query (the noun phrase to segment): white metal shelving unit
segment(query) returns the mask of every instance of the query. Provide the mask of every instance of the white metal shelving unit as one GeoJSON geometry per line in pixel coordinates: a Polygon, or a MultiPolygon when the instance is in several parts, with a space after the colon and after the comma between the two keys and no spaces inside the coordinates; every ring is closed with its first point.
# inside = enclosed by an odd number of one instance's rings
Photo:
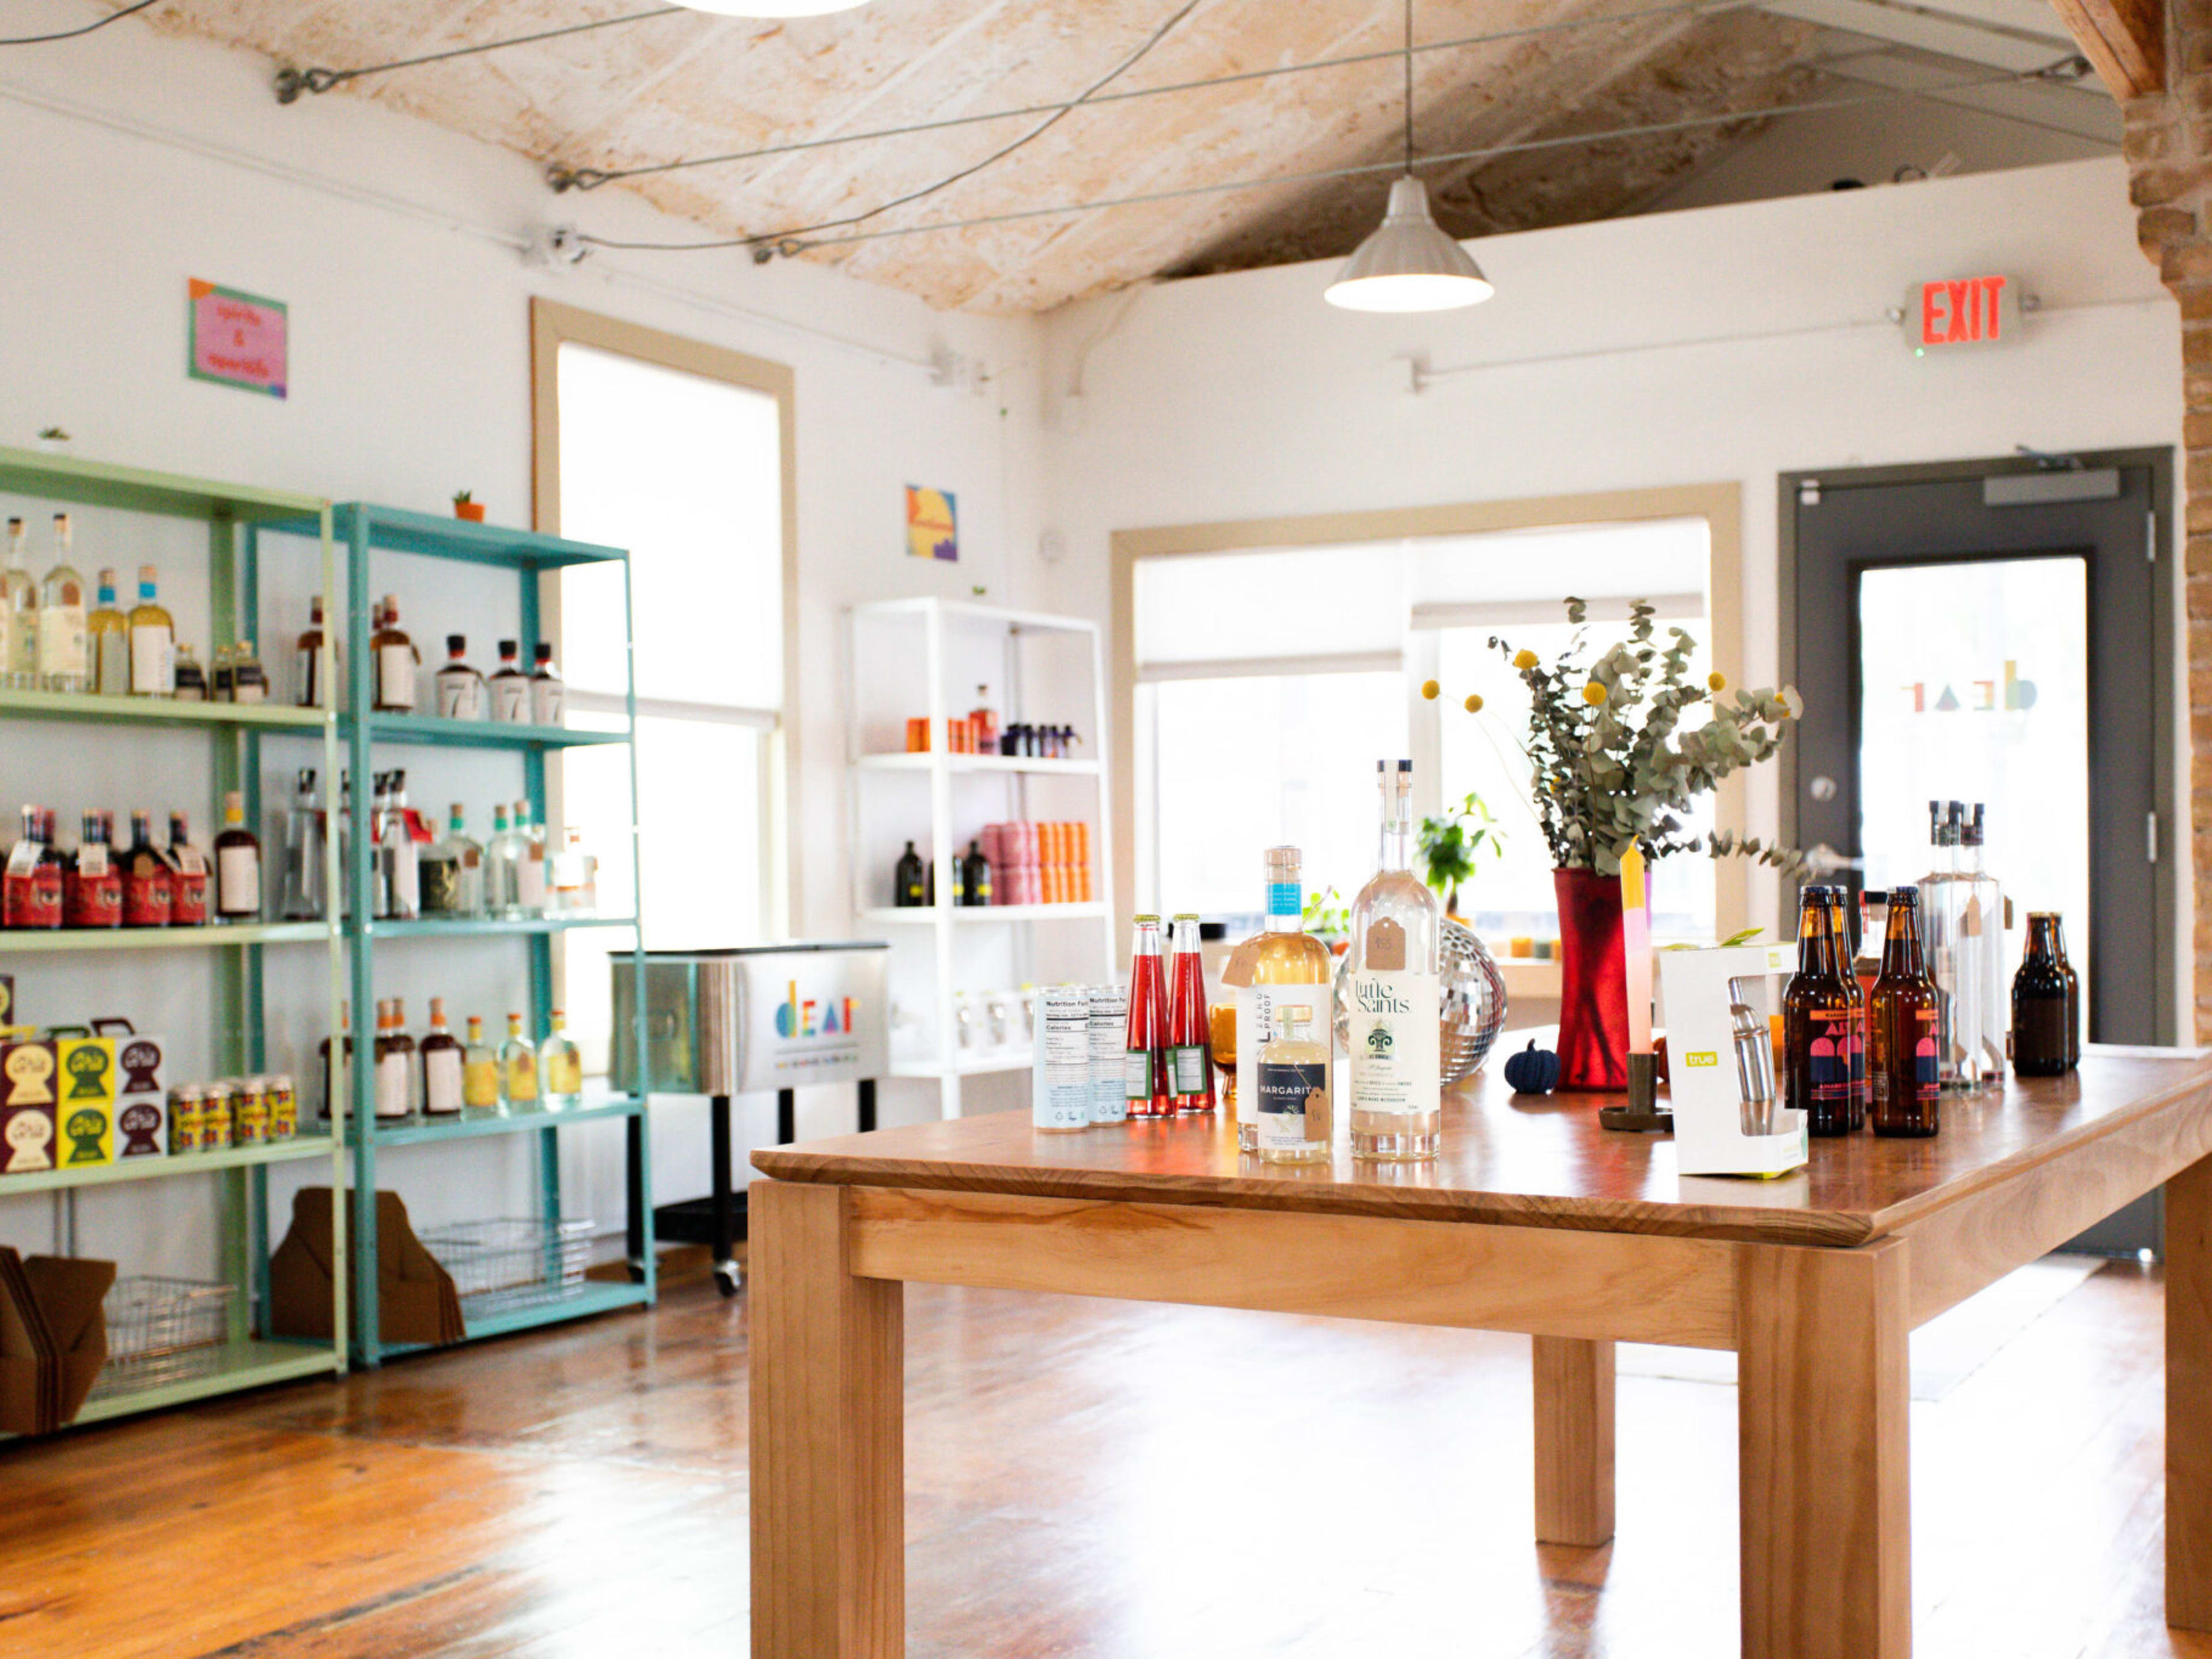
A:
{"type": "Polygon", "coordinates": [[[959,1116],[963,1078],[1029,1068],[1030,1057],[1024,1051],[956,1052],[955,1000],[961,991],[994,988],[959,985],[958,939],[989,928],[1022,929],[1017,948],[1030,960],[1030,929],[1085,926],[1096,932],[1097,979],[1114,977],[1117,947],[1110,849],[1111,820],[1106,761],[1107,696],[1101,629],[1088,620],[927,598],[862,603],[848,612],[848,850],[852,875],[852,908],[860,928],[886,928],[893,945],[895,968],[902,955],[928,946],[933,1043],[928,1054],[901,1053],[895,1029],[891,1076],[938,1082],[942,1116],[959,1116]],[[1096,794],[1091,824],[1094,902],[963,908],[951,902],[958,889],[954,860],[969,837],[959,827],[972,813],[965,797],[998,780],[1007,820],[1026,818],[1030,779],[1090,779],[1096,794]],[[995,634],[999,642],[1001,724],[1011,725],[1031,717],[1024,704],[1021,647],[1024,641],[1046,635],[1081,640],[1089,662],[1091,756],[1079,761],[949,753],[942,747],[948,718],[957,712],[951,672],[956,641],[972,645],[995,634]],[[865,838],[864,793],[872,788],[910,788],[901,775],[928,779],[928,836],[939,902],[928,907],[893,907],[873,901],[880,876],[865,838]],[[926,711],[938,746],[921,754],[871,747],[860,678],[863,631],[872,624],[909,625],[921,634],[924,686],[905,688],[901,716],[926,711]]]}

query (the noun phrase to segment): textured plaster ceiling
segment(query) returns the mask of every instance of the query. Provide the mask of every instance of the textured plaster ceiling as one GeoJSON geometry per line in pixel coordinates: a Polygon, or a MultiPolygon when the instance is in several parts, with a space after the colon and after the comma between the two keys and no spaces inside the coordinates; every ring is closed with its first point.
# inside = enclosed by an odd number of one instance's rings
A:
{"type": "MultiPolygon", "coordinates": [[[[844,15],[778,21],[720,19],[687,12],[357,81],[327,96],[366,96],[553,164],[612,169],[1066,100],[1108,73],[1174,14],[1179,0],[878,0],[844,15]]],[[[1440,154],[1741,110],[1740,122],[1522,152],[1425,170],[1446,228],[1462,235],[1603,217],[1648,203],[1762,127],[1765,112],[1821,89],[1815,25],[1759,11],[1610,21],[1421,55],[1416,61],[1417,147],[1440,154]]],[[[1401,69],[1388,60],[1078,108],[1029,145],[946,189],[866,222],[874,230],[1391,160],[1399,144],[1401,69]]],[[[814,247],[805,254],[951,308],[1026,313],[1161,274],[1227,269],[1346,253],[1378,218],[1388,174],[1194,195],[1097,211],[814,247]]],[[[1037,123],[1030,116],[615,183],[720,234],[768,235],[866,212],[980,161],[1037,123]]],[[[149,14],[167,25],[258,49],[286,65],[344,70],[645,9],[642,0],[173,0],[149,14]]],[[[1397,0],[1202,0],[1114,89],[1153,87],[1395,47],[1402,25],[1397,0]]],[[[1439,40],[1629,10],[1650,0],[1417,0],[1417,40],[1439,40]]]]}

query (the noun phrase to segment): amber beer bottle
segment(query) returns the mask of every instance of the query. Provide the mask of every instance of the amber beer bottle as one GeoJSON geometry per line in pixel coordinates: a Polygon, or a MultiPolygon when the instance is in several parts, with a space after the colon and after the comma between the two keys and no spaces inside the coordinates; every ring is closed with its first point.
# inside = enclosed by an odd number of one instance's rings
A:
{"type": "Polygon", "coordinates": [[[1850,1004],[1836,972],[1832,900],[1826,886],[1808,885],[1801,895],[1800,945],[1797,970],[1784,994],[1784,1104],[1805,1114],[1810,1133],[1825,1136],[1844,1135],[1856,1127],[1851,1121],[1850,1078],[1850,1004]]]}
{"type": "Polygon", "coordinates": [[[1881,970],[1870,995],[1869,1021],[1872,1121],[1877,1136],[1929,1138],[1938,1133],[1940,1087],[1938,1046],[1941,1029],[1941,994],[1928,970],[1920,940],[1917,890],[1903,886],[1891,893],[1881,970]]]}
{"type": "Polygon", "coordinates": [[[2066,958],[2057,913],[2033,912],[2028,915],[2028,939],[2026,954],[2011,987],[2014,1071],[2020,1076],[2058,1076],[2074,1068],[2079,1058],[2078,982],[2066,958]]]}
{"type": "Polygon", "coordinates": [[[1831,917],[1831,947],[1834,973],[1850,1013],[1846,1024],[1850,1130],[1855,1132],[1865,1127],[1870,1093],[1867,1060],[1869,1006],[1867,985],[1861,981],[1856,968],[1857,945],[1850,925],[1851,902],[1848,888],[1838,884],[1828,888],[1831,917]]]}

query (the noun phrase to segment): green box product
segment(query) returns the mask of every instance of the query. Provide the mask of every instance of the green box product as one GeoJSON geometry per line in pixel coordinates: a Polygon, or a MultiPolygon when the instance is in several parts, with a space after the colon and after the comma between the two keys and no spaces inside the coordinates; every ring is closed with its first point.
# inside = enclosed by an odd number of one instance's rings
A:
{"type": "Polygon", "coordinates": [[[55,1111],[60,1133],[58,1164],[64,1169],[111,1164],[115,1156],[116,1046],[113,1038],[64,1036],[54,1040],[59,1097],[55,1111]]]}

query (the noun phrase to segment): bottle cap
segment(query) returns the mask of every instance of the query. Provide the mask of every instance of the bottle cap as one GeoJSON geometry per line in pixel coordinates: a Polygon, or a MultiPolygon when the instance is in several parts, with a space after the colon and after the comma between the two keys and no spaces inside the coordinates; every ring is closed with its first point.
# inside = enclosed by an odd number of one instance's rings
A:
{"type": "Polygon", "coordinates": [[[447,635],[446,641],[449,653],[458,656],[465,651],[465,636],[459,633],[447,635]]]}
{"type": "Polygon", "coordinates": [[[514,640],[501,640],[498,643],[499,654],[503,659],[515,656],[519,648],[518,642],[514,640]]]}
{"type": "Polygon", "coordinates": [[[116,572],[112,568],[104,568],[98,573],[98,589],[100,598],[104,601],[111,601],[114,599],[117,580],[116,572]]]}
{"type": "Polygon", "coordinates": [[[139,568],[138,577],[142,592],[150,594],[155,586],[157,580],[157,568],[152,565],[144,565],[139,568]]]}
{"type": "Polygon", "coordinates": [[[441,997],[433,997],[429,1003],[429,1018],[434,1025],[445,1024],[447,1017],[445,1000],[441,997]]]}
{"type": "Polygon", "coordinates": [[[241,792],[231,791],[225,793],[223,811],[225,823],[230,824],[243,824],[245,816],[241,792]]]}
{"type": "Polygon", "coordinates": [[[381,609],[386,622],[397,621],[398,616],[395,595],[386,595],[381,602],[381,609]]]}
{"type": "Polygon", "coordinates": [[[550,662],[553,653],[553,648],[550,643],[542,641],[536,644],[533,649],[534,660],[541,665],[550,662]]]}

